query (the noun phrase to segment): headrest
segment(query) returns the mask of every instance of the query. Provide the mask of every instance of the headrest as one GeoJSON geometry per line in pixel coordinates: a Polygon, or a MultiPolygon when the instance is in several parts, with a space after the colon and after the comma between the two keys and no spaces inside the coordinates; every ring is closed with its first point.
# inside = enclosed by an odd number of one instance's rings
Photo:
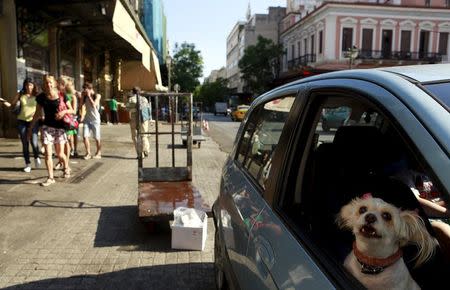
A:
{"type": "Polygon", "coordinates": [[[371,126],[342,126],[337,129],[333,142],[333,143],[340,147],[353,148],[359,150],[363,150],[369,148],[373,148],[382,145],[383,141],[383,136],[381,132],[375,127],[371,126]]]}

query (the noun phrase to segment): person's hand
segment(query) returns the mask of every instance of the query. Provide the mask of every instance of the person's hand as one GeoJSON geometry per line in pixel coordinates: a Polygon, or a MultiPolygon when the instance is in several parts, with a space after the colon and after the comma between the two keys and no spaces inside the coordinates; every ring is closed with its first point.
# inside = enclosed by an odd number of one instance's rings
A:
{"type": "Polygon", "coordinates": [[[67,113],[65,109],[64,111],[57,112],[55,116],[56,121],[57,120],[61,120],[66,114],[67,113]]]}

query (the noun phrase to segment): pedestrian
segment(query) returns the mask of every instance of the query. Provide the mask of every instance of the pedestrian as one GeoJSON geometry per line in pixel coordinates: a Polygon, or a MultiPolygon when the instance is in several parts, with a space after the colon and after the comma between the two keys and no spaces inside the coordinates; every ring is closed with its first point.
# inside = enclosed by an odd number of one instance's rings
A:
{"type": "MultiPolygon", "coordinates": [[[[59,89],[64,95],[66,102],[70,102],[74,112],[77,112],[78,101],[75,95],[75,91],[74,86],[72,81],[68,80],[61,79],[62,83],[59,89]]],[[[74,141],[77,137],[77,128],[70,128],[66,130],[66,132],[68,138],[68,142],[65,147],[65,153],[70,161],[70,157],[74,157],[75,148],[74,141]]],[[[73,114],[73,118],[77,119],[77,115],[73,114]]]]}
{"type": "Polygon", "coordinates": [[[118,124],[118,105],[117,101],[114,96],[108,101],[108,105],[110,110],[111,122],[114,124],[118,124]]]}
{"type": "Polygon", "coordinates": [[[55,147],[55,152],[57,157],[63,165],[64,178],[70,177],[70,170],[67,157],[64,152],[64,146],[67,141],[67,137],[65,131],[65,124],[63,121],[63,117],[67,114],[73,114],[74,112],[70,102],[66,102],[61,106],[61,102],[64,102],[64,98],[58,93],[57,84],[54,77],[49,75],[44,75],[43,81],[44,91],[36,97],[37,106],[36,107],[36,113],[33,118],[29,129],[28,130],[28,136],[31,138],[33,125],[34,125],[43,112],[44,114],[44,119],[42,129],[42,138],[45,150],[45,161],[48,174],[47,180],[40,185],[44,186],[48,186],[55,183],[53,168],[53,163],[52,156],[53,144],[55,147]],[[63,105],[64,109],[60,109],[63,105]]]}
{"type": "MultiPolygon", "coordinates": [[[[81,92],[77,91],[75,91],[75,97],[77,106],[76,111],[76,116],[77,120],[81,123],[82,115],[84,119],[85,111],[85,105],[81,105],[82,101],[81,100],[82,95],[81,92]]],[[[73,157],[77,158],[79,155],[77,150],[78,144],[78,138],[80,130],[80,128],[79,126],[76,130],[76,134],[74,136],[74,148],[73,157]]]]}
{"type": "Polygon", "coordinates": [[[101,159],[101,144],[100,131],[101,119],[99,109],[100,111],[100,101],[101,97],[100,94],[95,94],[92,84],[87,81],[83,86],[83,91],[80,106],[85,106],[85,111],[84,115],[81,120],[83,123],[83,139],[86,151],[84,158],[86,160],[93,158],[97,159],[101,159]],[[91,151],[89,139],[91,130],[96,143],[96,148],[97,150],[94,156],[91,155],[91,151]]]}
{"type": "Polygon", "coordinates": [[[140,129],[141,133],[147,133],[149,130],[149,121],[151,117],[149,105],[148,100],[144,97],[140,95],[140,87],[136,87],[132,89],[132,94],[129,95],[126,105],[127,111],[129,112],[130,122],[130,127],[132,140],[134,144],[137,155],[142,154],[146,157],[148,156],[150,149],[148,135],[145,134],[141,135],[142,141],[139,148],[138,147],[137,132],[136,109],[137,96],[139,96],[140,108],[140,129]]]}
{"type": "Polygon", "coordinates": [[[26,78],[23,82],[23,85],[21,90],[12,101],[13,106],[7,101],[2,99],[3,104],[7,107],[11,108],[17,115],[18,130],[22,145],[22,149],[25,162],[25,166],[23,170],[28,173],[31,172],[31,166],[29,146],[31,144],[34,158],[35,168],[39,168],[41,165],[41,161],[39,157],[38,132],[39,127],[37,123],[32,127],[31,126],[31,121],[32,121],[36,111],[36,100],[37,88],[30,78],[26,78]],[[30,143],[28,137],[28,129],[31,128],[32,134],[30,143]]]}

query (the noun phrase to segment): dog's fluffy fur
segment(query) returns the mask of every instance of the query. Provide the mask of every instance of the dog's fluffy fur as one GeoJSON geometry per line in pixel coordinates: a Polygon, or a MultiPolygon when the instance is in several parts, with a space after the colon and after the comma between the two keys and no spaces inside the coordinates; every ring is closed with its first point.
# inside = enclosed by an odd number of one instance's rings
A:
{"type": "MultiPolygon", "coordinates": [[[[365,256],[376,258],[385,258],[389,257],[395,253],[403,246],[409,243],[413,243],[417,245],[419,249],[416,259],[416,267],[423,263],[433,255],[436,244],[435,240],[431,237],[426,228],[423,221],[415,211],[403,211],[381,199],[369,196],[362,198],[356,198],[342,208],[337,218],[337,223],[341,228],[352,230],[356,240],[356,248],[365,256]]],[[[363,285],[369,289],[400,289],[411,290],[420,288],[412,278],[404,262],[403,257],[399,259],[380,273],[376,274],[364,274],[361,270],[361,265],[358,261],[353,251],[345,258],[344,267],[353,274],[363,285]]]]}

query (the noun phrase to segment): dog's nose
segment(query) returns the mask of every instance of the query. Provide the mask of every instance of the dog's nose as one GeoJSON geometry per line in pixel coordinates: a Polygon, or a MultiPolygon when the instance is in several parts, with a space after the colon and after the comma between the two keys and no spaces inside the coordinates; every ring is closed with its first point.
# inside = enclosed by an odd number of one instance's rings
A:
{"type": "Polygon", "coordinates": [[[371,224],[377,221],[377,217],[374,214],[370,213],[365,216],[365,221],[369,224],[371,224]]]}

